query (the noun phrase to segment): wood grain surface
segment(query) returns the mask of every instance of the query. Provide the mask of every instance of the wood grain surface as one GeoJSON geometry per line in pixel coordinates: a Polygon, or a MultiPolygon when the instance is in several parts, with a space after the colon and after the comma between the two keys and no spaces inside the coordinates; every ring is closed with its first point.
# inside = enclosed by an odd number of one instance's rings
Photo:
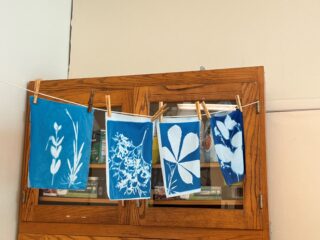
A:
{"type": "MultiPolygon", "coordinates": [[[[21,182],[21,196],[19,220],[19,239],[60,239],[74,239],[78,240],[87,239],[197,239],[261,239],[265,240],[269,239],[265,144],[264,73],[263,67],[242,68],[140,75],[41,81],[40,92],[83,104],[87,104],[91,90],[95,90],[94,107],[105,108],[105,94],[111,95],[112,106],[120,106],[122,111],[144,114],[149,113],[151,103],[162,101],[166,103],[172,102],[217,101],[234,101],[235,95],[239,95],[243,105],[260,100],[260,112],[257,113],[255,104],[243,109],[246,163],[245,170],[243,209],[225,209],[174,207],[149,207],[146,200],[118,202],[117,206],[108,205],[102,206],[39,204],[39,190],[27,188],[28,165],[30,146],[29,138],[30,132],[29,114],[30,106],[28,100],[26,108],[25,133],[23,166],[21,182]],[[259,203],[260,193],[263,200],[263,206],[261,210],[259,203]]],[[[34,82],[29,82],[28,88],[33,90],[34,82]]]]}
{"type": "Polygon", "coordinates": [[[56,224],[34,223],[23,223],[20,229],[20,233],[22,236],[27,234],[36,235],[65,235],[66,237],[73,236],[82,236],[91,237],[88,239],[96,239],[92,237],[117,237],[120,239],[127,238],[150,239],[190,239],[231,240],[255,240],[262,239],[262,231],[250,230],[234,230],[216,229],[198,228],[196,229],[191,227],[185,228],[159,227],[147,227],[127,225],[102,225],[98,224],[94,225],[90,224],[56,224]]]}

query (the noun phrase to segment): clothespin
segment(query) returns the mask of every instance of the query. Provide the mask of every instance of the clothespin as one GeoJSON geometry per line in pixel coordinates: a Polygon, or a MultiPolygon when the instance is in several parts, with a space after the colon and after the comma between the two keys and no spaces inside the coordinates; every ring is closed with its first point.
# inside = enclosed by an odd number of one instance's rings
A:
{"type": "Polygon", "coordinates": [[[91,112],[93,107],[94,96],[95,94],[93,90],[91,90],[91,91],[88,103],[88,112],[91,112]]]}
{"type": "Polygon", "coordinates": [[[256,113],[260,113],[260,101],[258,100],[256,104],[256,113]]]}
{"type": "Polygon", "coordinates": [[[202,101],[202,106],[205,112],[208,119],[212,118],[211,117],[211,116],[206,105],[204,101],[202,101]]]}
{"type": "Polygon", "coordinates": [[[201,112],[200,105],[199,101],[195,101],[197,102],[195,103],[196,105],[196,109],[198,118],[201,122],[202,118],[201,112]]]}
{"type": "Polygon", "coordinates": [[[236,101],[238,109],[242,112],[243,111],[241,102],[240,97],[239,95],[236,95],[236,101]]]}
{"type": "MultiPolygon", "coordinates": [[[[163,120],[163,115],[162,113],[159,117],[159,121],[162,122],[163,120]]],[[[160,101],[159,104],[159,110],[163,105],[163,101],[160,101]]]]}
{"type": "Polygon", "coordinates": [[[111,117],[111,100],[110,95],[105,95],[106,101],[106,105],[108,116],[109,117],[111,117]]]}
{"type": "Polygon", "coordinates": [[[157,119],[160,115],[164,113],[170,108],[167,107],[166,109],[167,104],[165,104],[161,107],[160,107],[158,111],[151,117],[151,121],[153,121],[157,119]]]}
{"type": "Polygon", "coordinates": [[[37,102],[39,92],[40,88],[41,80],[37,80],[35,81],[34,90],[34,98],[33,103],[36,104],[37,102]]]}

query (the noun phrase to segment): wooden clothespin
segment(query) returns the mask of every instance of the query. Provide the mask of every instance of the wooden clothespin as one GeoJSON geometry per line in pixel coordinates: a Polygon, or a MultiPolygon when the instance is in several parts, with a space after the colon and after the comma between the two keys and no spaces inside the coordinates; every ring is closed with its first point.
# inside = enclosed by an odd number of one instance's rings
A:
{"type": "Polygon", "coordinates": [[[37,102],[39,92],[40,88],[41,80],[35,80],[34,89],[34,98],[33,103],[36,104],[37,102]]]}
{"type": "Polygon", "coordinates": [[[202,119],[201,110],[199,101],[195,101],[197,102],[195,103],[196,105],[196,109],[198,118],[201,122],[202,119]]]}
{"type": "Polygon", "coordinates": [[[258,100],[256,104],[256,113],[260,113],[260,101],[258,100]]]}
{"type": "Polygon", "coordinates": [[[93,90],[91,90],[91,91],[88,103],[88,112],[91,112],[93,107],[94,96],[95,94],[93,90]]]}
{"type": "Polygon", "coordinates": [[[208,119],[212,118],[211,117],[210,112],[209,112],[207,107],[204,101],[202,101],[202,106],[208,119]]]}
{"type": "Polygon", "coordinates": [[[108,116],[109,117],[111,117],[111,100],[110,95],[105,95],[106,101],[106,105],[108,116]]]}
{"type": "MultiPolygon", "coordinates": [[[[160,122],[164,121],[163,120],[163,114],[160,114],[159,119],[160,122]]],[[[160,101],[159,104],[159,109],[162,108],[163,104],[163,101],[160,101]]]]}
{"type": "Polygon", "coordinates": [[[167,107],[166,109],[167,104],[165,104],[161,107],[160,107],[158,111],[151,117],[151,121],[152,121],[156,120],[159,116],[166,112],[169,108],[167,107]]]}
{"type": "Polygon", "coordinates": [[[243,111],[241,102],[240,97],[239,95],[236,95],[236,101],[238,109],[242,112],[243,111]]]}

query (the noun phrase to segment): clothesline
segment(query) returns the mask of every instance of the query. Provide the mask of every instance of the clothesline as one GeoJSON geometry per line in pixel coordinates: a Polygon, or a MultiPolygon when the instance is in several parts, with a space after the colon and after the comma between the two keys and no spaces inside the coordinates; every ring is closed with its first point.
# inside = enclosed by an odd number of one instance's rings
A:
{"type": "MultiPolygon", "coordinates": [[[[37,92],[34,91],[21,86],[18,84],[4,81],[0,80],[0,84],[1,83],[20,89],[31,93],[36,94],[53,99],[79,106],[86,108],[88,108],[88,105],[82,104],[65,99],[46,94],[45,93],[37,92]]],[[[138,114],[115,111],[112,111],[112,112],[121,114],[126,115],[135,116],[139,116],[151,118],[153,116],[148,115],[138,114]]],[[[194,114],[196,115],[186,115],[166,116],[172,118],[187,117],[197,117],[198,115],[194,114]]],[[[255,104],[259,103],[259,101],[255,101],[241,106],[243,107],[241,108],[245,108],[255,104]]],[[[91,108],[99,111],[107,112],[109,110],[105,109],[94,107],[91,108]]],[[[214,114],[216,114],[231,111],[229,110],[222,110],[218,111],[215,111],[214,114]]],[[[203,116],[207,115],[204,113],[205,114],[200,114],[203,116]]],[[[226,106],[228,106],[227,103],[226,106]]]]}

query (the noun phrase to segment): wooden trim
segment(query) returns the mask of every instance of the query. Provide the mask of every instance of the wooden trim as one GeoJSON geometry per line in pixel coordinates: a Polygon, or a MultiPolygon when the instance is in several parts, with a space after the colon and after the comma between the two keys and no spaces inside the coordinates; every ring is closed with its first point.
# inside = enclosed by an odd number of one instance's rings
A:
{"type": "MultiPolygon", "coordinates": [[[[72,212],[73,216],[77,216],[76,209],[78,209],[79,214],[85,214],[82,216],[89,216],[87,220],[75,219],[76,222],[101,222],[118,223],[118,206],[108,206],[108,208],[102,209],[97,213],[99,206],[95,206],[92,208],[84,206],[77,206],[67,205],[63,206],[47,205],[39,205],[39,189],[31,189],[27,187],[28,166],[30,147],[29,137],[30,133],[29,124],[30,109],[29,98],[30,94],[28,94],[27,101],[27,106],[25,138],[24,152],[23,169],[21,184],[24,198],[24,202],[21,202],[20,209],[20,220],[24,221],[65,222],[71,221],[71,219],[66,219],[65,216],[67,212],[72,212]],[[45,214],[48,212],[53,214],[45,214]],[[100,220],[98,216],[102,216],[100,220]]],[[[67,81],[54,82],[44,84],[47,86],[52,86],[51,90],[47,91],[45,87],[41,88],[40,92],[50,94],[54,96],[66,99],[83,104],[87,104],[88,99],[91,89],[95,89],[94,85],[101,87],[98,82],[86,89],[83,89],[77,92],[79,86],[76,84],[67,88],[64,87],[67,81]]],[[[94,102],[94,107],[105,107],[105,93],[110,94],[112,98],[112,102],[113,106],[121,106],[123,111],[128,112],[132,112],[132,101],[127,99],[132,99],[132,91],[128,90],[111,90],[103,86],[103,91],[96,91],[94,102]]],[[[30,82],[28,85],[28,89],[33,89],[34,82],[30,82]]],[[[43,97],[40,94],[39,97],[43,97]]]]}
{"type": "Polygon", "coordinates": [[[258,86],[259,90],[260,111],[259,115],[260,119],[259,132],[259,136],[260,136],[258,145],[259,149],[259,162],[260,168],[259,166],[260,173],[259,171],[260,180],[259,185],[262,196],[263,202],[263,208],[260,210],[262,213],[263,237],[264,240],[270,239],[269,226],[268,198],[267,170],[266,157],[266,135],[265,128],[266,122],[265,124],[266,119],[265,112],[265,103],[264,80],[264,69],[265,68],[261,67],[257,69],[258,86]]]}
{"type": "MultiPolygon", "coordinates": [[[[76,233],[85,236],[101,236],[184,239],[191,238],[216,239],[269,239],[268,211],[266,176],[264,88],[263,67],[244,68],[168,73],[113,77],[91,78],[42,81],[40,92],[80,103],[86,104],[91,90],[96,92],[94,107],[105,108],[105,95],[110,93],[113,106],[122,106],[122,111],[148,114],[150,103],[162,101],[168,102],[191,101],[208,101],[223,100],[234,101],[235,95],[239,94],[244,105],[260,99],[261,112],[257,115],[254,105],[243,109],[245,129],[246,158],[250,159],[246,165],[246,178],[244,182],[244,190],[243,209],[229,209],[199,208],[171,207],[148,207],[146,200],[140,201],[125,201],[125,205],[109,206],[58,205],[54,203],[46,205],[38,205],[38,190],[32,190],[27,188],[29,146],[29,100],[27,104],[24,157],[21,185],[26,199],[20,206],[20,212],[21,230],[30,221],[30,231],[37,229],[41,232],[23,232],[33,234],[46,234],[72,236],[76,233]],[[260,209],[258,199],[260,192],[263,196],[264,208],[260,209]],[[124,225],[104,225],[120,223],[124,225]]],[[[201,167],[218,167],[217,163],[204,163],[201,167]]],[[[91,165],[92,168],[105,169],[102,165],[91,165]]],[[[28,88],[33,89],[34,82],[29,82],[28,88]]],[[[184,202],[175,202],[182,205],[184,202]]]]}
{"type": "Polygon", "coordinates": [[[93,169],[105,169],[106,167],[106,163],[99,163],[97,164],[90,164],[90,168],[93,169]]]}
{"type": "Polygon", "coordinates": [[[164,239],[198,239],[221,240],[228,240],[232,239],[243,240],[262,240],[262,231],[234,230],[213,229],[203,228],[196,228],[188,227],[184,228],[162,227],[148,227],[125,225],[107,225],[95,224],[95,226],[83,224],[69,224],[35,223],[21,223],[19,230],[20,234],[41,234],[48,235],[52,234],[54,235],[61,234],[74,236],[75,232],[79,236],[115,237],[127,238],[133,237],[145,239],[151,238],[164,239]]]}
{"type": "Polygon", "coordinates": [[[119,201],[114,201],[107,199],[89,198],[78,198],[60,197],[55,197],[41,196],[43,197],[39,197],[39,201],[49,202],[72,203],[86,203],[91,204],[89,203],[100,204],[110,204],[114,205],[115,203],[117,206],[118,202],[119,201]]]}
{"type": "MultiPolygon", "coordinates": [[[[149,225],[155,221],[158,225],[165,226],[175,226],[180,227],[191,226],[201,226],[205,225],[209,227],[216,228],[222,227],[223,222],[223,228],[252,229],[262,229],[262,217],[259,209],[258,202],[260,176],[258,170],[258,157],[260,153],[257,146],[258,142],[258,129],[260,122],[258,121],[259,117],[256,112],[254,105],[244,109],[243,113],[244,119],[244,134],[246,145],[245,153],[246,163],[246,176],[244,182],[244,189],[243,210],[238,210],[234,211],[230,210],[212,209],[198,209],[195,211],[191,208],[147,208],[143,218],[140,218],[140,225],[149,225]],[[193,219],[188,218],[189,214],[193,219]],[[206,216],[215,216],[213,218],[206,216]]],[[[167,89],[162,85],[153,86],[149,87],[150,101],[163,101],[167,99],[174,102],[185,101],[192,101],[199,100],[199,96],[208,101],[220,99],[230,100],[234,101],[236,95],[240,95],[243,105],[256,101],[258,97],[259,91],[257,84],[257,77],[255,72],[255,82],[240,82],[232,84],[220,83],[212,82],[209,84],[202,86],[197,85],[193,88],[184,88],[177,90],[167,89]]]]}
{"type": "Polygon", "coordinates": [[[119,223],[118,210],[118,206],[104,205],[106,206],[94,206],[72,205],[38,205],[34,206],[32,215],[30,221],[35,222],[44,222],[67,223],[92,223],[99,224],[97,223],[106,224],[112,224],[119,223]]]}
{"type": "MultiPolygon", "coordinates": [[[[225,83],[227,78],[229,83],[244,82],[252,82],[256,81],[256,72],[260,67],[254,67],[234,68],[196,71],[174,72],[167,73],[146,74],[119,76],[98,77],[92,78],[82,78],[68,79],[69,84],[67,85],[74,87],[77,83],[86,86],[87,88],[91,86],[94,81],[100,84],[102,89],[107,87],[110,89],[127,89],[131,87],[150,86],[161,84],[168,85],[172,84],[173,85],[188,84],[191,82],[197,82],[200,84],[205,84],[210,82],[225,83]],[[119,87],[119,82],[124,83],[119,87]]],[[[49,88],[56,88],[60,81],[65,81],[63,80],[50,80],[51,84],[56,85],[49,88]]],[[[42,84],[47,81],[43,81],[42,84]]],[[[43,85],[40,86],[43,88],[43,85]]]]}
{"type": "MultiPolygon", "coordinates": [[[[148,200],[147,202],[151,205],[157,206],[158,205],[173,205],[188,206],[192,205],[207,206],[226,206],[224,205],[233,206],[241,206],[243,205],[243,201],[241,200],[225,200],[221,199],[217,200],[214,199],[210,200],[148,200]]],[[[225,210],[228,211],[228,209],[225,210]]]]}

